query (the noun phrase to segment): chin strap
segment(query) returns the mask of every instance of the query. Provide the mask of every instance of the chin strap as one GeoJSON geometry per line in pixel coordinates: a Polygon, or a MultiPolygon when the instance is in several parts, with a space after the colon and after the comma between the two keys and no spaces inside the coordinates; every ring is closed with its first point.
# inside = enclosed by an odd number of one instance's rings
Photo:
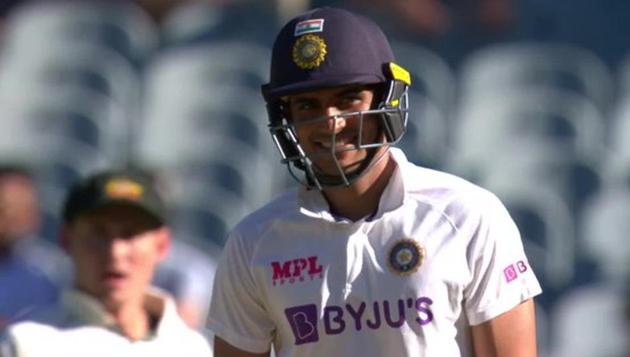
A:
{"type": "MultiPolygon", "coordinates": [[[[368,155],[362,162],[360,166],[355,172],[347,174],[340,169],[340,175],[326,175],[318,173],[314,170],[309,158],[305,158],[309,161],[305,165],[306,170],[303,170],[301,175],[296,172],[296,168],[292,168],[288,163],[288,168],[291,175],[294,179],[309,189],[315,188],[321,191],[325,188],[338,187],[348,187],[362,177],[383,160],[389,153],[388,146],[382,146],[368,149],[368,155]],[[381,155],[376,156],[380,148],[384,148],[381,155]]],[[[337,162],[338,168],[339,163],[337,162]]]]}

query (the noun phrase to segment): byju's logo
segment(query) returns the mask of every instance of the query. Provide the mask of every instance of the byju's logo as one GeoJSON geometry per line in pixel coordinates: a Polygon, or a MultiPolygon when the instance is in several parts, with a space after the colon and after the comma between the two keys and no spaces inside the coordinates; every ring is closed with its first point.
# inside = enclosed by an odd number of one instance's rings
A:
{"type": "Polygon", "coordinates": [[[285,310],[285,314],[294,334],[296,345],[315,342],[319,341],[320,332],[324,335],[337,335],[349,330],[361,331],[366,330],[378,330],[382,328],[390,328],[397,329],[402,327],[405,323],[423,326],[429,324],[435,319],[431,307],[433,303],[432,299],[428,297],[400,299],[393,301],[384,300],[371,302],[361,302],[357,304],[333,305],[325,306],[321,318],[322,324],[318,327],[319,320],[317,306],[313,304],[292,307],[285,310]]]}
{"type": "Polygon", "coordinates": [[[281,285],[288,283],[292,284],[296,282],[304,282],[306,279],[313,280],[317,278],[323,278],[323,267],[318,262],[318,256],[312,256],[307,258],[299,258],[286,261],[282,263],[277,261],[271,262],[273,273],[272,277],[274,286],[278,284],[281,285]]]}
{"type": "Polygon", "coordinates": [[[310,305],[305,305],[285,309],[285,314],[291,326],[295,339],[295,344],[298,345],[306,343],[315,342],[319,340],[319,337],[317,329],[317,307],[314,303],[310,305]]]}

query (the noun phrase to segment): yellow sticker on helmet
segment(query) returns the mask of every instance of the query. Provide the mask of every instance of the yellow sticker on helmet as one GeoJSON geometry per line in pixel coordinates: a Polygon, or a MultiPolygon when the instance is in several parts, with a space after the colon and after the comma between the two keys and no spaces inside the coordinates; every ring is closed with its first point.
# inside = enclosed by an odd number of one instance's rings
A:
{"type": "Polygon", "coordinates": [[[407,85],[411,85],[411,77],[409,72],[402,67],[392,62],[389,63],[389,68],[393,79],[396,80],[400,81],[406,84],[407,85]]]}

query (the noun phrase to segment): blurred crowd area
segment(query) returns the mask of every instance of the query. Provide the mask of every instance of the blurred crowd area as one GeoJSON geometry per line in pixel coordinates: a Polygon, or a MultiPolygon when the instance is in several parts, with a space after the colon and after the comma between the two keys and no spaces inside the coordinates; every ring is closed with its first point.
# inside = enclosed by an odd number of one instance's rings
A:
{"type": "Polygon", "coordinates": [[[83,1],[3,1],[0,31],[0,161],[23,164],[33,172],[39,193],[42,222],[39,234],[47,242],[55,242],[61,202],[67,189],[79,176],[107,167],[132,167],[152,174],[168,200],[175,237],[194,252],[219,251],[228,230],[245,215],[294,184],[282,166],[266,127],[267,117],[259,86],[267,81],[273,37],[288,18],[311,7],[327,5],[345,7],[369,15],[382,25],[393,45],[399,63],[412,72],[411,115],[401,146],[415,163],[458,174],[493,191],[504,201],[520,228],[530,261],[543,285],[544,293],[537,301],[541,356],[622,356],[628,340],[630,261],[630,152],[630,2],[624,0],[333,0],[83,1]]]}

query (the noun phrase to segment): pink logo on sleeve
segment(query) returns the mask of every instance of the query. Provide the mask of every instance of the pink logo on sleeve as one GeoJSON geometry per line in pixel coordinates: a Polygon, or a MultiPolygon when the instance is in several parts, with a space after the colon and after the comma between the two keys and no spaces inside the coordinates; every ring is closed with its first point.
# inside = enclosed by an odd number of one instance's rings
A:
{"type": "Polygon", "coordinates": [[[516,279],[518,275],[515,268],[513,264],[511,264],[503,270],[505,278],[508,283],[516,279]]]}
{"type": "Polygon", "coordinates": [[[528,269],[527,265],[523,260],[519,261],[515,264],[511,264],[508,266],[503,270],[504,276],[507,282],[509,283],[513,281],[518,277],[519,273],[525,273],[528,269]]]}

